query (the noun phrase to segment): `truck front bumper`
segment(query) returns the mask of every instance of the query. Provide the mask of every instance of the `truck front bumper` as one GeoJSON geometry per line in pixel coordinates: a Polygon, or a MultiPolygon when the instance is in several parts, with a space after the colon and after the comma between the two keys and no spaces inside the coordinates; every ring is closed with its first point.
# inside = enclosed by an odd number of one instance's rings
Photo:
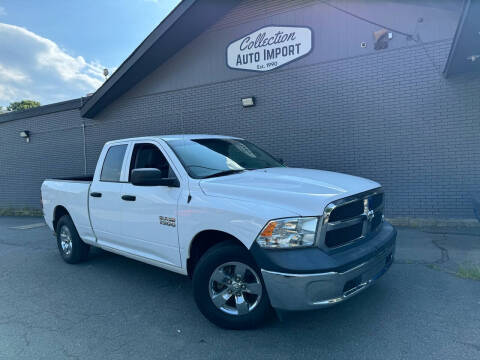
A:
{"type": "Polygon", "coordinates": [[[383,232],[382,246],[371,252],[367,259],[341,270],[310,273],[288,273],[262,269],[262,274],[271,304],[275,308],[285,310],[306,310],[330,306],[348,299],[369,287],[387,271],[393,263],[395,250],[396,231],[388,223],[383,232]]]}

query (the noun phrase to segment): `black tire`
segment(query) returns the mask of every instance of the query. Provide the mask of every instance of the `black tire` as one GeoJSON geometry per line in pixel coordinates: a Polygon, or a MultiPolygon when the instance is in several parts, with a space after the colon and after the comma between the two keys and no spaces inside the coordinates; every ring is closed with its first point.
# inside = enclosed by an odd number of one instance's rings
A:
{"type": "MultiPolygon", "coordinates": [[[[194,269],[193,280],[193,288],[195,301],[199,309],[204,316],[213,323],[222,328],[239,330],[256,328],[263,324],[268,316],[271,314],[271,307],[261,273],[248,251],[244,248],[233,243],[220,243],[210,249],[203,255],[194,269]],[[253,269],[257,278],[254,278],[254,284],[259,287],[257,279],[261,284],[261,296],[253,295],[253,302],[257,305],[249,307],[248,313],[235,315],[227,313],[216,306],[213,302],[211,295],[211,285],[210,281],[213,274],[218,268],[229,263],[240,263],[248,266],[250,268],[244,273],[251,277],[254,276],[251,272],[253,269]]],[[[236,296],[232,295],[228,301],[235,301],[236,296]]],[[[245,299],[251,295],[244,292],[245,299]]]]}
{"type": "Polygon", "coordinates": [[[83,261],[87,259],[90,247],[89,245],[84,243],[79,236],[75,226],[72,220],[69,215],[65,215],[60,218],[57,224],[56,232],[57,236],[57,244],[60,254],[64,261],[70,264],[75,264],[83,261]],[[65,249],[62,245],[62,231],[69,233],[71,241],[71,247],[65,249]]]}

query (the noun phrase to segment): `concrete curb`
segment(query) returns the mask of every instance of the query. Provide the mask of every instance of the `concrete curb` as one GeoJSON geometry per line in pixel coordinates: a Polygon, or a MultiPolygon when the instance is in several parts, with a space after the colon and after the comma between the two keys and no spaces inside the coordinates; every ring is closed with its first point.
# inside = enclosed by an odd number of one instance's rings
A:
{"type": "Polygon", "coordinates": [[[12,216],[33,217],[39,217],[43,216],[43,214],[42,210],[38,209],[26,208],[21,209],[13,208],[0,208],[0,216],[12,216]]]}
{"type": "Polygon", "coordinates": [[[415,228],[427,228],[425,227],[434,228],[463,228],[480,229],[480,221],[473,219],[446,219],[424,218],[399,217],[397,218],[387,218],[387,222],[388,221],[394,225],[399,226],[415,228]]]}

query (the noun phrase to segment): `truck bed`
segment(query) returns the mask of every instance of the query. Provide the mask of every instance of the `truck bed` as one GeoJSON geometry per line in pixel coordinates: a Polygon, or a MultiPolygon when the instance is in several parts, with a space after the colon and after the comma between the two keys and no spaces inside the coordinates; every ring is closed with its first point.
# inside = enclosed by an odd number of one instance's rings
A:
{"type": "Polygon", "coordinates": [[[92,177],[76,177],[57,179],[48,179],[43,182],[41,190],[44,214],[47,223],[53,230],[53,221],[56,208],[59,204],[67,210],[74,222],[81,237],[87,239],[92,237],[92,231],[90,223],[88,206],[90,185],[92,181],[92,177]]]}
{"type": "Polygon", "coordinates": [[[93,180],[93,175],[83,175],[85,176],[69,177],[53,178],[48,180],[54,180],[71,181],[77,181],[88,182],[92,182],[93,180]]]}

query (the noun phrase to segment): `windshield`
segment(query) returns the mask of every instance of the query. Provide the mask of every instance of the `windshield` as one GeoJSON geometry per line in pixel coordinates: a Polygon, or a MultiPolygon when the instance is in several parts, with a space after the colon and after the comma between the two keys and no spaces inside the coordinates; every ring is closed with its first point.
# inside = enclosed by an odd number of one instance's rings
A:
{"type": "Polygon", "coordinates": [[[185,139],[177,138],[166,140],[168,144],[176,154],[190,176],[197,179],[227,175],[247,170],[251,170],[275,167],[284,167],[281,163],[266,152],[249,142],[244,140],[222,138],[200,139],[185,139]]]}

